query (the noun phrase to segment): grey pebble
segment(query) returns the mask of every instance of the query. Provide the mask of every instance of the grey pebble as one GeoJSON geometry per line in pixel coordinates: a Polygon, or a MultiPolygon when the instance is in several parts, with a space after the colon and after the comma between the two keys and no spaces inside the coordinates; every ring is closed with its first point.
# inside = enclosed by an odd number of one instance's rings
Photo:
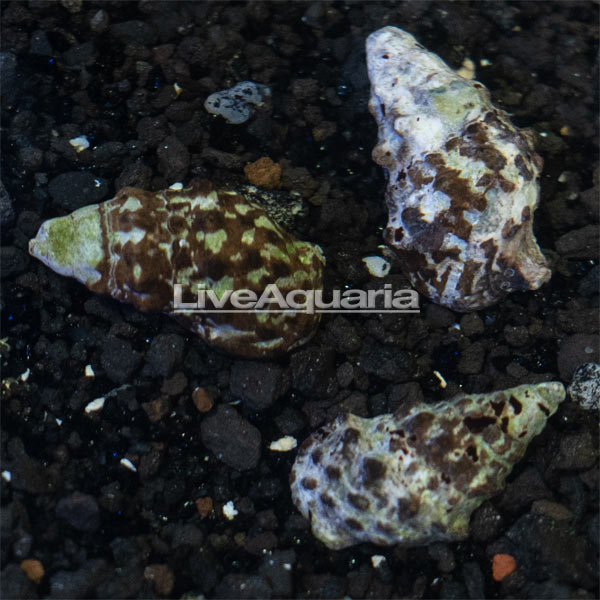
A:
{"type": "Polygon", "coordinates": [[[239,470],[247,470],[256,467],[260,458],[261,435],[258,429],[252,425],[237,412],[232,406],[224,405],[219,405],[214,413],[203,420],[201,424],[201,436],[203,444],[214,453],[217,458],[232,468],[239,470]]]}

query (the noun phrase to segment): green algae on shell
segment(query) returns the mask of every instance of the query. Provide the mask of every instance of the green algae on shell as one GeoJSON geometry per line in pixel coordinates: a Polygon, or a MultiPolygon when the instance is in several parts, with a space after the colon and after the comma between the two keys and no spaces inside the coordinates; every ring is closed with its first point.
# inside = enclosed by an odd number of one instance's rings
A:
{"type": "MultiPolygon", "coordinates": [[[[215,346],[239,356],[264,357],[287,351],[309,339],[318,324],[320,315],[297,312],[175,312],[174,299],[175,284],[181,284],[183,302],[196,300],[197,285],[221,298],[227,290],[249,290],[260,296],[269,285],[275,284],[284,297],[291,290],[318,290],[322,289],[323,254],[318,246],[298,240],[271,220],[262,208],[235,192],[216,190],[208,181],[194,181],[182,190],[168,189],[154,193],[126,186],[112,200],[82,208],[69,215],[45,221],[29,246],[30,253],[59,274],[75,278],[92,290],[132,304],[139,310],[165,312],[215,346]]],[[[233,308],[227,303],[224,310],[233,308]]]]}
{"type": "Polygon", "coordinates": [[[294,502],[302,514],[310,520],[314,535],[331,549],[339,549],[362,542],[371,542],[382,545],[401,544],[408,546],[424,545],[432,542],[458,540],[467,537],[470,516],[484,501],[500,491],[513,467],[523,456],[531,439],[541,432],[549,418],[566,396],[562,383],[552,382],[517,387],[485,394],[462,395],[438,404],[421,403],[389,414],[367,419],[348,414],[340,417],[311,435],[301,446],[291,473],[291,491],[294,502]]]}

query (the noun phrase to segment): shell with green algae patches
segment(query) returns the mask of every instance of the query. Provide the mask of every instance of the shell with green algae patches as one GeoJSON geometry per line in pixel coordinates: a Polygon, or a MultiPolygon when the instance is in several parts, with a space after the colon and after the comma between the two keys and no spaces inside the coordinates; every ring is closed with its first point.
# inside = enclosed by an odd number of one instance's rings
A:
{"type": "Polygon", "coordinates": [[[292,471],[291,488],[293,500],[302,514],[310,520],[314,535],[331,549],[339,549],[362,542],[371,542],[382,545],[401,544],[407,546],[425,545],[432,542],[458,540],[467,537],[470,516],[484,501],[500,491],[513,467],[523,456],[530,441],[540,432],[566,395],[562,383],[552,382],[517,387],[485,394],[462,395],[438,404],[420,403],[388,414],[366,419],[350,414],[341,416],[309,437],[301,446],[292,471]]]}
{"type": "MultiPolygon", "coordinates": [[[[269,312],[189,313],[174,312],[174,284],[182,284],[183,302],[195,302],[198,284],[220,297],[227,290],[251,290],[259,297],[268,285],[275,284],[284,297],[291,290],[318,290],[322,288],[323,254],[318,246],[298,240],[271,220],[262,208],[235,192],[214,189],[208,181],[195,181],[182,190],[170,189],[154,192],[128,187],[121,190],[109,201],[84,207],[66,216],[46,221],[29,245],[29,252],[59,274],[73,277],[95,292],[108,294],[141,310],[167,313],[212,345],[236,355],[251,357],[264,357],[287,351],[309,339],[318,325],[320,314],[274,311],[275,306],[267,305],[269,312]]],[[[228,302],[223,308],[232,309],[228,302]]]]}

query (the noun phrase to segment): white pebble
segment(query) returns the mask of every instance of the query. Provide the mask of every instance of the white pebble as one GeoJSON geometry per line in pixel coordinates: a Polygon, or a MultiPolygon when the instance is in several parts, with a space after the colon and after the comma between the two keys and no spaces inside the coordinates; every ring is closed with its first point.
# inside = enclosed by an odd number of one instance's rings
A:
{"type": "Polygon", "coordinates": [[[78,153],[86,149],[90,146],[89,142],[85,136],[80,136],[69,140],[70,145],[74,147],[78,153]]]}
{"type": "Polygon", "coordinates": [[[233,501],[230,500],[222,507],[222,511],[224,515],[228,520],[232,520],[238,515],[238,511],[235,509],[233,501]]]}
{"type": "Polygon", "coordinates": [[[474,79],[475,75],[475,65],[473,61],[469,58],[465,58],[462,63],[461,68],[456,71],[456,74],[466,79],[474,79]]]}
{"type": "Polygon", "coordinates": [[[25,372],[20,375],[20,378],[22,382],[26,382],[27,381],[29,377],[31,372],[29,368],[27,368],[25,372]]]}
{"type": "Polygon", "coordinates": [[[126,458],[122,458],[119,463],[126,468],[134,472],[138,471],[137,470],[136,468],[130,460],[126,458]]]}
{"type": "Polygon", "coordinates": [[[374,568],[378,568],[386,561],[386,557],[382,555],[372,555],[371,557],[371,561],[372,565],[374,568]]]}
{"type": "Polygon", "coordinates": [[[5,470],[3,471],[2,472],[2,479],[6,481],[6,482],[10,482],[12,477],[11,472],[6,470],[5,470]]]}
{"type": "Polygon", "coordinates": [[[105,401],[105,397],[100,397],[95,399],[86,405],[85,410],[84,408],[85,413],[92,413],[100,410],[103,408],[105,401]]]}
{"type": "Polygon", "coordinates": [[[84,370],[85,377],[91,377],[91,378],[95,377],[95,374],[91,365],[92,364],[89,364],[85,366],[85,372],[84,370]]]}
{"type": "Polygon", "coordinates": [[[378,278],[383,278],[390,272],[391,266],[389,262],[383,258],[378,256],[369,256],[362,259],[371,275],[378,278]]]}
{"type": "Polygon", "coordinates": [[[443,389],[447,387],[447,383],[444,377],[436,370],[433,371],[433,372],[435,376],[436,376],[440,383],[440,387],[443,389]]]}
{"type": "Polygon", "coordinates": [[[269,449],[273,451],[280,452],[287,452],[297,447],[297,440],[292,436],[286,436],[270,443],[269,449]]]}

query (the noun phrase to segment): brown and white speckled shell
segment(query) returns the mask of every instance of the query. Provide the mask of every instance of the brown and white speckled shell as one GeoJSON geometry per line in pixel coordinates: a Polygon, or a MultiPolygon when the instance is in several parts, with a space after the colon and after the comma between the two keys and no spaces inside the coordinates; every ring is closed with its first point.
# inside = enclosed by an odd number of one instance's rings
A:
{"type": "Polygon", "coordinates": [[[396,248],[404,270],[417,290],[435,302],[458,311],[476,310],[493,304],[512,291],[537,289],[550,278],[550,271],[532,233],[532,222],[539,195],[538,178],[543,162],[534,151],[531,134],[512,125],[506,113],[490,104],[489,94],[482,84],[459,77],[440,58],[424,49],[409,33],[395,27],[386,27],[369,35],[366,45],[371,92],[369,108],[378,125],[378,142],[372,153],[373,159],[388,171],[387,201],[390,218],[384,238],[396,248]]]}
{"type": "Polygon", "coordinates": [[[189,303],[196,299],[196,285],[218,293],[227,290],[252,290],[259,296],[268,284],[276,284],[284,297],[290,290],[321,290],[324,259],[319,247],[296,239],[271,220],[262,208],[234,192],[217,190],[207,181],[196,181],[182,190],[146,191],[128,187],[119,191],[114,199],[103,203],[84,207],[67,216],[46,221],[30,244],[30,253],[60,274],[76,278],[94,292],[108,294],[121,301],[130,303],[140,310],[165,312],[212,344],[237,355],[255,357],[267,356],[286,351],[306,341],[313,333],[319,321],[320,314],[277,312],[180,313],[174,311],[174,284],[182,284],[185,295],[182,300],[189,303]]]}

